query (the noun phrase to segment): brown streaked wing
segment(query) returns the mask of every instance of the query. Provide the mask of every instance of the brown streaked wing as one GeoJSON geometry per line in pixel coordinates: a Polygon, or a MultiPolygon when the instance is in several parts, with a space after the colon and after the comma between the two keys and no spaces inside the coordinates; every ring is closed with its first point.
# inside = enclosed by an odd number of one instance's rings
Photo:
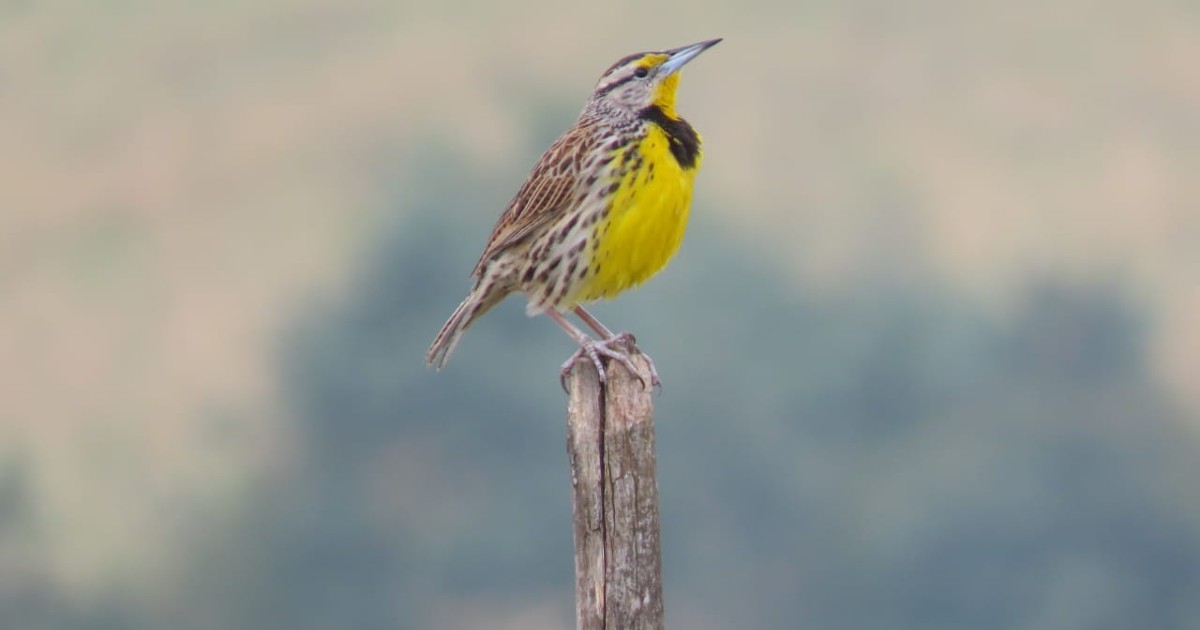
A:
{"type": "Polygon", "coordinates": [[[494,227],[488,242],[471,275],[478,276],[486,262],[500,252],[525,240],[567,209],[576,189],[584,156],[593,143],[591,135],[585,127],[575,127],[561,137],[545,152],[494,227]]]}

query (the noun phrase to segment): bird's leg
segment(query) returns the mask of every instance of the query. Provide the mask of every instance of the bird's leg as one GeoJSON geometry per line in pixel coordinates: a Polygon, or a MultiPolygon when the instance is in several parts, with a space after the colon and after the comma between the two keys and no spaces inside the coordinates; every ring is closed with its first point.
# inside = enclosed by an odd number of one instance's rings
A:
{"type": "MultiPolygon", "coordinates": [[[[603,338],[602,345],[623,345],[627,344],[629,348],[636,349],[636,339],[632,333],[624,332],[615,334],[581,306],[576,306],[574,312],[587,325],[603,338]]],[[[654,362],[648,355],[642,353],[649,366],[649,379],[652,386],[660,386],[661,384],[654,362]]],[[[641,379],[644,385],[646,380],[638,371],[632,371],[641,379]]],[[[629,368],[629,363],[624,364],[629,368]]]]}
{"type": "Polygon", "coordinates": [[[607,377],[601,357],[607,358],[619,361],[633,374],[642,379],[641,375],[627,355],[615,349],[609,347],[609,340],[597,341],[589,337],[582,331],[567,320],[559,313],[551,308],[545,312],[581,346],[563,365],[560,377],[560,383],[566,392],[566,379],[575,363],[585,356],[591,360],[597,369],[599,380],[601,384],[605,383],[607,377]]]}
{"type": "MultiPolygon", "coordinates": [[[[599,335],[603,338],[608,339],[614,337],[614,333],[593,316],[581,306],[576,306],[574,309],[575,314],[599,335]]],[[[631,333],[623,333],[631,341],[636,342],[631,333]]]]}

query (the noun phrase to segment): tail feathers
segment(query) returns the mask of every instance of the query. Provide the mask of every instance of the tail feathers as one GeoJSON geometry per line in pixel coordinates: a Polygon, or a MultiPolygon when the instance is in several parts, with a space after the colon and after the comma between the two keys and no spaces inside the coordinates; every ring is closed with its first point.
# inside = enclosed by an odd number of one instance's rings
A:
{"type": "Polygon", "coordinates": [[[498,303],[507,295],[507,291],[487,290],[478,284],[456,309],[444,325],[426,353],[426,363],[440,370],[445,365],[467,329],[472,323],[498,303]]]}

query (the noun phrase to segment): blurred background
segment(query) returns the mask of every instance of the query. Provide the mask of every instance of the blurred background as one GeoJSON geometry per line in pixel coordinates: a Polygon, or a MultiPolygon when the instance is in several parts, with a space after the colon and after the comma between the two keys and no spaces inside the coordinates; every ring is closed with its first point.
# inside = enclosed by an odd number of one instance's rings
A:
{"type": "Polygon", "coordinates": [[[442,373],[423,366],[423,351],[470,284],[467,277],[493,223],[541,151],[573,121],[601,71],[624,54],[726,37],[685,71],[679,109],[706,137],[690,235],[672,266],[644,288],[595,310],[611,327],[635,331],[666,382],[656,401],[668,623],[677,628],[1004,628],[1059,629],[1200,628],[1200,71],[1200,10],[1194,2],[1012,2],[978,6],[932,0],[614,2],[333,0],[49,2],[6,1],[0,15],[0,627],[16,629],[566,628],[573,623],[570,499],[559,364],[573,349],[567,337],[512,298],[478,323],[442,373]]]}

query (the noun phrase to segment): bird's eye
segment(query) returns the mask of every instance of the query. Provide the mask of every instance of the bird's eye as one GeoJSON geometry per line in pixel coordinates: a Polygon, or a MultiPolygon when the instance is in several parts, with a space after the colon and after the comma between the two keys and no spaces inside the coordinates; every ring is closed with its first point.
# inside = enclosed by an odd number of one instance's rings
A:
{"type": "Polygon", "coordinates": [[[634,71],[634,76],[640,78],[644,78],[648,76],[649,70],[645,67],[639,67],[634,71]]]}

